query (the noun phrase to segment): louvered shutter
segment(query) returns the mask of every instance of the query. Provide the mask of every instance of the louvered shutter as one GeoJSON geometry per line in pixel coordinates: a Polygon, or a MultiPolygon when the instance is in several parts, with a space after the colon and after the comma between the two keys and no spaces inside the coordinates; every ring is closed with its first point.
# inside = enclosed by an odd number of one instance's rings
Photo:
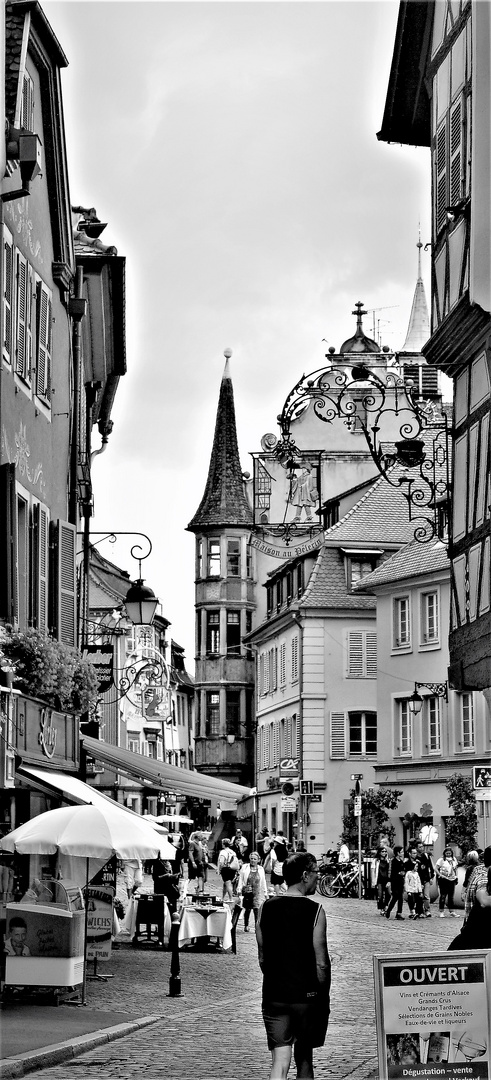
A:
{"type": "Polygon", "coordinates": [[[51,293],[42,281],[38,281],[36,290],[37,310],[37,337],[36,360],[36,394],[49,401],[50,395],[51,371],[52,306],[51,293]]]}
{"type": "Polygon", "coordinates": [[[269,738],[270,732],[269,725],[265,725],[262,730],[263,734],[263,758],[262,756],[263,769],[269,768],[269,738]]]}
{"type": "Polygon", "coordinates": [[[3,276],[3,358],[10,364],[12,363],[13,345],[13,282],[14,250],[12,240],[9,234],[4,229],[3,242],[3,264],[2,268],[3,276]]]}
{"type": "Polygon", "coordinates": [[[260,655],[258,665],[258,685],[259,695],[264,695],[264,653],[260,655]]]}
{"type": "Polygon", "coordinates": [[[48,513],[46,508],[40,504],[34,504],[34,531],[33,590],[34,602],[33,623],[38,629],[46,630],[48,626],[48,513]]]}
{"type": "Polygon", "coordinates": [[[280,725],[279,721],[274,721],[272,725],[272,747],[273,751],[271,764],[274,768],[279,764],[280,756],[280,725]]]}
{"type": "Polygon", "coordinates": [[[463,106],[462,99],[459,99],[450,112],[450,206],[454,206],[459,203],[462,197],[462,156],[463,106]]]}
{"type": "Polygon", "coordinates": [[[364,678],[364,665],[363,632],[359,631],[348,631],[347,638],[347,657],[348,667],[347,674],[349,678],[364,678]]]}
{"type": "Polygon", "coordinates": [[[298,636],[296,636],[292,639],[291,646],[292,653],[291,660],[291,674],[292,682],[297,681],[298,677],[298,636]]]}
{"type": "Polygon", "coordinates": [[[31,76],[25,72],[23,79],[20,123],[20,127],[28,131],[33,131],[34,127],[34,85],[31,76]]]}
{"type": "Polygon", "coordinates": [[[14,623],[16,618],[17,604],[17,506],[15,476],[15,465],[8,463],[0,466],[0,616],[5,622],[14,623]]]}
{"type": "Polygon", "coordinates": [[[16,363],[15,368],[18,375],[26,381],[31,379],[32,342],[31,326],[32,314],[32,273],[28,262],[21,253],[17,251],[16,256],[16,363]]]}
{"type": "Polygon", "coordinates": [[[344,712],[331,712],[330,723],[330,755],[331,759],[342,759],[346,758],[346,720],[344,712]]]}
{"type": "Polygon", "coordinates": [[[66,522],[58,521],[53,527],[54,586],[52,595],[53,605],[53,632],[55,637],[69,645],[76,645],[76,571],[75,562],[76,540],[76,531],[74,526],[66,522]]]}
{"type": "Polygon", "coordinates": [[[447,193],[447,129],[446,127],[447,119],[446,116],[436,135],[435,164],[435,214],[436,232],[438,233],[444,225],[446,221],[447,193]]]}
{"type": "Polygon", "coordinates": [[[377,636],[376,632],[366,632],[365,637],[366,678],[376,679],[377,675],[377,636]]]}
{"type": "Polygon", "coordinates": [[[299,758],[301,757],[301,728],[299,716],[297,714],[293,714],[292,719],[292,751],[294,750],[293,756],[299,758]]]}
{"type": "Polygon", "coordinates": [[[280,647],[280,686],[284,686],[286,683],[286,643],[283,642],[280,647]]]}
{"type": "Polygon", "coordinates": [[[264,659],[264,680],[263,693],[266,694],[269,692],[270,686],[270,653],[266,651],[264,659]]]}

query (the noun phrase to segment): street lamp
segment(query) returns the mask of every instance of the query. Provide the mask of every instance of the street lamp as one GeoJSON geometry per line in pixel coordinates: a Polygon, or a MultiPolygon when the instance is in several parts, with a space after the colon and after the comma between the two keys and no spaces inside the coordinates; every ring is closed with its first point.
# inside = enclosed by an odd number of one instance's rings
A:
{"type": "Polygon", "coordinates": [[[429,692],[429,696],[441,697],[448,702],[448,686],[447,682],[437,683],[426,683],[416,682],[414,688],[413,694],[408,698],[408,706],[410,711],[414,717],[420,714],[422,710],[424,699],[418,692],[420,688],[426,688],[429,692]]]}
{"type": "Polygon", "coordinates": [[[107,540],[111,543],[115,543],[118,536],[140,536],[147,542],[148,546],[146,553],[142,555],[143,547],[137,543],[130,548],[130,555],[139,563],[139,575],[137,580],[132,583],[125,598],[124,605],[128,617],[133,625],[151,625],[159,602],[152,589],[144,584],[141,574],[141,562],[151,554],[152,548],[152,543],[149,537],[141,532],[127,531],[93,532],[89,534],[89,541],[95,536],[102,537],[97,543],[107,540]]]}

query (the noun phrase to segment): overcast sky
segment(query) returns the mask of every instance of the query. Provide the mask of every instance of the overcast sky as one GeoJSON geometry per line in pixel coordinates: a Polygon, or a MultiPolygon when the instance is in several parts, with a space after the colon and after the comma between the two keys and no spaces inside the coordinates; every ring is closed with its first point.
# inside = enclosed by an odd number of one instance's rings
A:
{"type": "MultiPolygon", "coordinates": [[[[381,125],[398,10],[398,0],[325,0],[225,2],[64,0],[42,4],[70,63],[62,75],[72,205],[94,206],[108,226],[101,238],[127,259],[127,375],[121,380],[113,412],[114,430],[105,453],[94,462],[95,529],[141,530],[151,537],[154,549],[141,571],[162,602],[172,636],[184,646],[191,671],[194,657],[194,536],[184,531],[201,499],[207,475],[225,347],[234,350],[231,364],[242,467],[252,472],[249,451],[258,450],[263,433],[277,430],[276,418],[289,391],[301,374],[322,366],[328,345],[338,346],[354,332],[353,306],[359,299],[376,314],[365,317],[365,330],[395,349],[404,343],[416,280],[418,227],[424,244],[430,240],[429,151],[382,144],[375,137],[381,125]]],[[[138,576],[123,539],[104,554],[138,576]]],[[[423,255],[423,272],[428,300],[429,254],[423,255]]]]}

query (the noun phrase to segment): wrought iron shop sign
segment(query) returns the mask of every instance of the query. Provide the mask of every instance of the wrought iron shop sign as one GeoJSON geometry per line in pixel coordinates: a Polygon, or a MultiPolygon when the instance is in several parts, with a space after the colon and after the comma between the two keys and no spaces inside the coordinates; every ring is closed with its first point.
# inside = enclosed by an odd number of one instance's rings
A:
{"type": "Polygon", "coordinates": [[[263,453],[253,455],[254,467],[254,493],[253,498],[255,531],[250,543],[263,553],[279,558],[292,559],[319,548],[323,539],[323,529],[321,523],[321,451],[301,451],[296,448],[292,451],[278,452],[278,440],[274,434],[267,434],[261,441],[263,453]]]}

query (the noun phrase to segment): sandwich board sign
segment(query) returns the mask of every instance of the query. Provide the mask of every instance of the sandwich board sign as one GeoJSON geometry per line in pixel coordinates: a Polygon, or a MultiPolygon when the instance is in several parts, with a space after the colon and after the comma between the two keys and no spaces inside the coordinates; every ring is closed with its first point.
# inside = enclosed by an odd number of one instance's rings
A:
{"type": "Polygon", "coordinates": [[[380,1080],[395,1080],[405,1077],[438,1078],[442,1080],[491,1080],[491,1016],[490,1012],[491,956],[487,950],[456,951],[403,957],[374,957],[374,972],[377,1042],[380,1080]]]}

